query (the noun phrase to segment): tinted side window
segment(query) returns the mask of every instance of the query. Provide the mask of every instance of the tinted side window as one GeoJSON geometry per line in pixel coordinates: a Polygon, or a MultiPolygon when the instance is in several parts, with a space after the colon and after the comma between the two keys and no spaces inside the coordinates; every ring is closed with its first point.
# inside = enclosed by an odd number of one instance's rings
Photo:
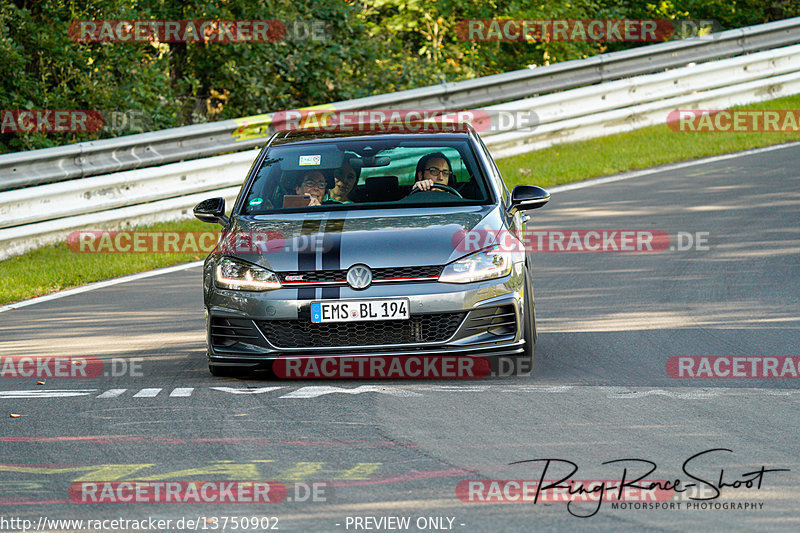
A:
{"type": "Polygon", "coordinates": [[[490,177],[494,182],[499,190],[501,191],[503,203],[507,205],[510,200],[510,194],[503,181],[500,172],[495,163],[491,155],[482,140],[478,135],[474,135],[481,149],[483,155],[487,160],[489,164],[489,171],[490,177]]]}

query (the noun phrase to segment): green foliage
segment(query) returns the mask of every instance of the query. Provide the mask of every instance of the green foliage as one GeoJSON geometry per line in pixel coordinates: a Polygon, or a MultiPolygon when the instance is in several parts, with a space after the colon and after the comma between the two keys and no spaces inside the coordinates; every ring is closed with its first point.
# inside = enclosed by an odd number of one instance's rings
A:
{"type": "MultiPolygon", "coordinates": [[[[583,57],[631,46],[627,43],[539,42],[473,42],[460,39],[456,28],[460,20],[500,18],[713,18],[727,29],[800,15],[800,5],[794,0],[571,0],[567,2],[535,3],[519,0],[126,0],[7,0],[0,2],[0,110],[95,110],[137,114],[143,131],[147,131],[332,102],[483,76],[583,57]],[[284,40],[265,43],[79,43],[70,39],[67,30],[71,21],[100,20],[266,19],[283,21],[289,31],[284,40]],[[321,39],[294,38],[314,20],[323,30],[321,39]]],[[[127,129],[106,128],[95,133],[0,133],[0,153],[47,147],[138,132],[127,129]]]]}

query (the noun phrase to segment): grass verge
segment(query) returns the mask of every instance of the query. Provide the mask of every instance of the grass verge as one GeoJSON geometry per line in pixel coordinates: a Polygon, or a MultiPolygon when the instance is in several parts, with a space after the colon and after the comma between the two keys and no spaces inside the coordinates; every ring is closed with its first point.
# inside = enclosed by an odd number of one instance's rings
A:
{"type": "MultiPolygon", "coordinates": [[[[800,140],[800,133],[745,132],[675,132],[663,124],[575,143],[557,145],[549,148],[517,156],[497,160],[497,164],[509,188],[522,183],[529,183],[545,187],[568,183],[611,174],[750,149],[800,140]]],[[[789,97],[730,109],[766,110],[800,110],[800,94],[789,97]]]]}
{"type": "MultiPolygon", "coordinates": [[[[81,253],[73,252],[64,241],[44,247],[0,262],[0,305],[54,292],[60,290],[89,283],[162,267],[204,259],[206,254],[202,253],[81,253]]],[[[218,225],[203,223],[196,219],[176,222],[167,222],[134,228],[143,231],[217,231],[222,228],[218,225]]]]}
{"type": "MultiPolygon", "coordinates": [[[[799,140],[800,133],[778,133],[756,132],[740,133],[718,132],[673,133],[665,124],[576,143],[559,145],[527,154],[498,160],[497,164],[509,187],[523,183],[531,183],[547,187],[610,174],[799,140]]],[[[101,253],[97,254],[73,253],[65,243],[52,245],[0,262],[0,304],[5,304],[100,280],[201,259],[204,254],[173,254],[101,253]]],[[[163,223],[136,229],[152,231],[216,231],[220,227],[193,220],[163,223]]],[[[791,97],[745,106],[749,109],[800,109],[800,94],[791,97]]]]}

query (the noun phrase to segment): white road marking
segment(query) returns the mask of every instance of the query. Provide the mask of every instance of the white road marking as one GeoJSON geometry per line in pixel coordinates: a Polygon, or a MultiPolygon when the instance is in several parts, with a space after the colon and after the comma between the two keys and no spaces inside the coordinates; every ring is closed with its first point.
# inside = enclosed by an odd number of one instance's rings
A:
{"type": "MultiPolygon", "coordinates": [[[[793,142],[784,144],[759,148],[684,162],[666,165],[654,168],[635,171],[568,184],[553,187],[548,190],[551,194],[640,177],[642,176],[721,161],[798,146],[800,142],[793,142]]],[[[203,265],[203,261],[194,262],[136,274],[90,284],[84,286],[26,300],[0,307],[0,313],[93,290],[122,283],[188,269],[203,265]]]]}
{"type": "Polygon", "coordinates": [[[273,387],[247,388],[219,387],[210,387],[210,389],[233,394],[259,394],[284,388],[286,387],[280,386],[273,387]]]}
{"type": "Polygon", "coordinates": [[[160,388],[144,388],[137,393],[133,396],[134,398],[151,397],[155,397],[164,389],[160,388]]]}
{"type": "MultiPolygon", "coordinates": [[[[484,386],[414,385],[364,385],[352,388],[331,386],[306,386],[297,388],[277,397],[283,399],[304,399],[336,394],[356,395],[371,392],[404,398],[426,396],[422,393],[515,393],[529,394],[533,393],[560,394],[570,391],[585,395],[594,392],[611,399],[630,400],[638,400],[652,396],[663,396],[686,400],[707,399],[725,395],[752,396],[789,396],[800,395],[800,390],[790,390],[724,387],[714,388],[693,388],[683,387],[633,390],[623,387],[595,386],[570,386],[488,385],[484,386]]],[[[40,390],[0,390],[0,399],[23,399],[91,396],[103,389],[62,389],[40,390]]],[[[261,394],[287,388],[286,386],[237,388],[231,387],[184,387],[174,388],[167,397],[170,398],[195,396],[194,390],[209,390],[236,395],[248,395],[261,394]]],[[[143,388],[128,398],[150,398],[158,396],[164,388],[143,388]]],[[[122,396],[128,389],[109,389],[94,397],[98,399],[116,398],[122,396]]]]}
{"type": "Polygon", "coordinates": [[[363,385],[352,389],[329,386],[308,386],[281,396],[279,398],[312,398],[324,395],[336,393],[340,393],[353,395],[368,392],[373,392],[395,396],[406,397],[422,396],[422,394],[408,390],[397,388],[391,388],[384,386],[363,385]]]}
{"type": "Polygon", "coordinates": [[[112,398],[117,397],[124,393],[128,389],[111,389],[107,391],[96,397],[99,398],[112,398]]]}
{"type": "Polygon", "coordinates": [[[86,396],[91,394],[98,389],[75,389],[71,390],[67,389],[54,389],[52,390],[27,390],[5,391],[0,391],[0,399],[16,399],[39,398],[73,397],[78,396],[86,396]]]}

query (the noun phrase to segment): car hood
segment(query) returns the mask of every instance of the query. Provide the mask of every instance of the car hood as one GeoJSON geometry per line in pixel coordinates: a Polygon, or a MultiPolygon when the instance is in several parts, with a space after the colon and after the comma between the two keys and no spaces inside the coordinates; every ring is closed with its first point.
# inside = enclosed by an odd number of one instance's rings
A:
{"type": "Polygon", "coordinates": [[[333,211],[322,213],[310,213],[235,217],[229,235],[222,241],[236,245],[219,251],[229,256],[236,256],[274,271],[343,270],[361,262],[373,268],[437,265],[443,265],[471,253],[463,244],[465,232],[479,231],[484,235],[494,234],[502,225],[501,212],[498,206],[471,206],[465,207],[412,209],[333,211]]]}

